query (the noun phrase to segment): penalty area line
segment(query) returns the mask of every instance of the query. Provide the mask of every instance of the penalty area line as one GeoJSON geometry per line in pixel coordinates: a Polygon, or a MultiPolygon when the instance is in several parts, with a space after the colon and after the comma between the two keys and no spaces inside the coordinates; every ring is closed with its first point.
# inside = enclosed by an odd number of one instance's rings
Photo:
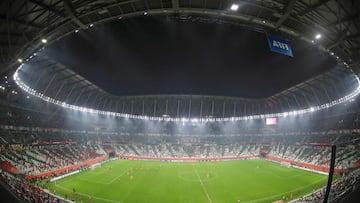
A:
{"type": "Polygon", "coordinates": [[[127,172],[130,172],[127,170],[135,164],[130,163],[127,167],[126,165],[126,169],[119,175],[114,178],[109,182],[105,183],[106,184],[110,184],[114,182],[116,180],[121,177],[127,172]]]}
{"type": "Polygon", "coordinates": [[[197,176],[204,192],[206,195],[209,201],[209,203],[212,203],[212,201],[205,187],[205,186],[198,173],[193,164],[193,168],[195,172],[195,173],[197,176]]]}

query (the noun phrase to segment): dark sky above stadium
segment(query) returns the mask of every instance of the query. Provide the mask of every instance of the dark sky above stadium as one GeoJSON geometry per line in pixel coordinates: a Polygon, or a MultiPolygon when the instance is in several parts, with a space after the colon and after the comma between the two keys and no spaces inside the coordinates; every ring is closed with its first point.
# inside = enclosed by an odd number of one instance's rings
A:
{"type": "Polygon", "coordinates": [[[190,22],[183,22],[161,16],[142,16],[134,18],[119,20],[103,24],[98,24],[91,28],[73,34],[55,43],[47,49],[50,56],[72,69],[90,81],[109,92],[118,95],[169,94],[189,94],[231,96],[254,98],[264,98],[286,89],[334,67],[336,63],[334,59],[318,50],[315,46],[296,39],[289,39],[293,47],[294,58],[271,52],[268,46],[266,35],[263,33],[228,24],[223,25],[210,23],[190,22]]]}

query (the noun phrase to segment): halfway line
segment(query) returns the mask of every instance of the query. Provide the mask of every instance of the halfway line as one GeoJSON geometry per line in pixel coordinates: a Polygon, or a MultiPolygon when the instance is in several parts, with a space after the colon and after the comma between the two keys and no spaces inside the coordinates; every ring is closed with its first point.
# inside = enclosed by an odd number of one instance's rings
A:
{"type": "Polygon", "coordinates": [[[195,172],[195,173],[197,176],[201,184],[202,188],[208,199],[210,203],[212,203],[212,201],[205,187],[203,182],[200,177],[197,171],[194,166],[193,164],[193,168],[195,172]]]}

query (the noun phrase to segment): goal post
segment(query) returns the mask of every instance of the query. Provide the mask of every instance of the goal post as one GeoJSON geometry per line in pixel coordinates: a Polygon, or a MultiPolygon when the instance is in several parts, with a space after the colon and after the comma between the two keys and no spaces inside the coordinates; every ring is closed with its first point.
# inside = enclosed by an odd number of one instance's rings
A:
{"type": "Polygon", "coordinates": [[[90,164],[89,169],[93,170],[99,167],[101,167],[102,164],[101,163],[97,163],[92,165],[91,166],[90,164]]]}
{"type": "Polygon", "coordinates": [[[291,164],[287,162],[280,162],[280,165],[285,167],[290,168],[291,166],[291,164]]]}

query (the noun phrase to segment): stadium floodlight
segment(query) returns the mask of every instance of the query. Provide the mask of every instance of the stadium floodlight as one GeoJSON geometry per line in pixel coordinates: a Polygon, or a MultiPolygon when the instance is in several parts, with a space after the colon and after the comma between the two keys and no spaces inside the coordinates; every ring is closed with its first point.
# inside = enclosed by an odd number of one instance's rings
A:
{"type": "Polygon", "coordinates": [[[196,123],[198,122],[198,119],[197,118],[193,118],[192,120],[191,118],[191,122],[196,123]]]}
{"type": "Polygon", "coordinates": [[[232,4],[231,8],[229,8],[233,11],[237,11],[239,7],[239,5],[237,4],[232,4]]]}
{"type": "Polygon", "coordinates": [[[44,44],[48,43],[47,42],[47,39],[43,38],[42,40],[41,38],[41,42],[44,44]]]}
{"type": "Polygon", "coordinates": [[[319,39],[323,36],[320,34],[316,34],[315,37],[315,39],[319,39]]]}

